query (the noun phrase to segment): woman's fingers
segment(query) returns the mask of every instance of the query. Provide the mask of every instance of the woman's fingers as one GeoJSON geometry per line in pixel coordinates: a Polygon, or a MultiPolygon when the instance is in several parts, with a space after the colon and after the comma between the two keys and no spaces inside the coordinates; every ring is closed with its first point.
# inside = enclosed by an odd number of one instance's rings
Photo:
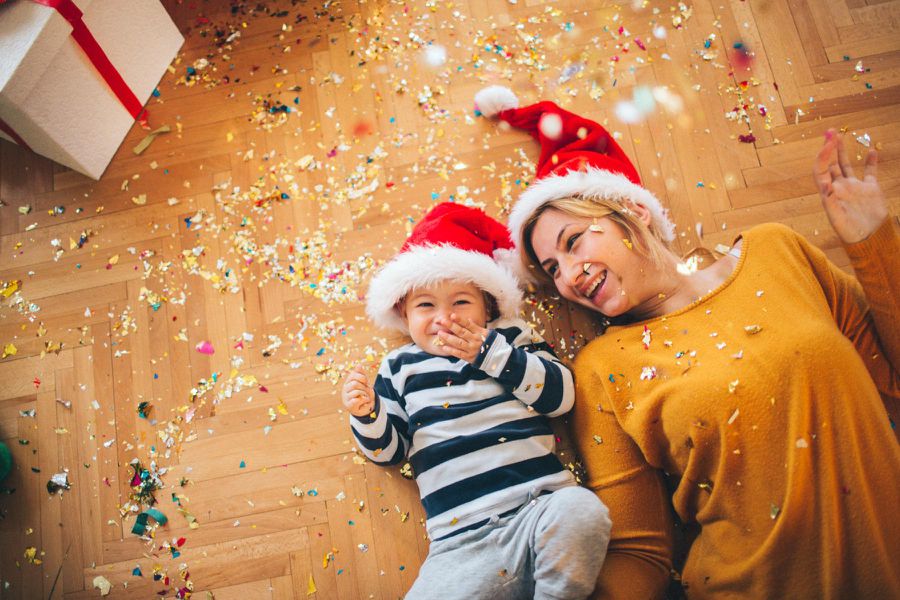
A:
{"type": "Polygon", "coordinates": [[[844,177],[851,178],[855,176],[852,166],[848,158],[847,153],[842,136],[836,136],[837,142],[837,148],[838,160],[840,171],[844,177]]]}
{"type": "Polygon", "coordinates": [[[867,154],[865,162],[864,179],[867,180],[876,180],[878,157],[878,152],[871,148],[867,154]]]}

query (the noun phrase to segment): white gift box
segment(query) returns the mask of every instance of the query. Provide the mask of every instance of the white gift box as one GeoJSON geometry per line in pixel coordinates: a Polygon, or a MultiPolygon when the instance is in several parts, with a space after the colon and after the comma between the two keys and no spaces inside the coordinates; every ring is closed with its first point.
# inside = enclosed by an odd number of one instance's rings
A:
{"type": "MultiPolygon", "coordinates": [[[[0,137],[25,144],[33,151],[98,180],[136,119],[73,36],[73,25],[60,13],[77,14],[79,10],[56,9],[31,0],[13,0],[0,5],[0,137]]],[[[129,105],[133,112],[147,101],[183,42],[183,38],[159,0],[61,0],[58,4],[75,4],[83,13],[83,22],[133,95],[129,105]]]]}

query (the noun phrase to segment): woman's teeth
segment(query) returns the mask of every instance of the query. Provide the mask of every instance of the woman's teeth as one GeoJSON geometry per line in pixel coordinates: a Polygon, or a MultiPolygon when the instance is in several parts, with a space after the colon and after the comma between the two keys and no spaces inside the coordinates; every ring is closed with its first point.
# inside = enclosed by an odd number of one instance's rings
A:
{"type": "Polygon", "coordinates": [[[586,296],[589,298],[593,297],[594,295],[605,280],[607,274],[605,270],[591,286],[588,290],[586,296]]]}

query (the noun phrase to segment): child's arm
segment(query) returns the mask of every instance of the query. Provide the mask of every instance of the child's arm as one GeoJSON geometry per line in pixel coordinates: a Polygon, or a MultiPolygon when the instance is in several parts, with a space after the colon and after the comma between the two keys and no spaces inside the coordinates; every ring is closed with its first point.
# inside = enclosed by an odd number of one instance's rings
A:
{"type": "Polygon", "coordinates": [[[374,388],[369,385],[367,375],[359,365],[347,375],[342,391],[342,400],[345,407],[351,414],[350,422],[354,434],[364,455],[374,462],[383,465],[397,464],[405,459],[409,447],[407,417],[399,402],[399,396],[390,381],[390,371],[385,360],[375,381],[374,388]]]}
{"type": "Polygon", "coordinates": [[[465,360],[492,377],[511,390],[514,396],[538,412],[552,417],[566,413],[572,408],[574,401],[574,387],[571,371],[560,363],[544,340],[523,322],[514,320],[507,328],[489,330],[478,326],[469,320],[463,321],[455,315],[451,315],[450,321],[444,324],[453,334],[439,333],[453,355],[465,360]]]}

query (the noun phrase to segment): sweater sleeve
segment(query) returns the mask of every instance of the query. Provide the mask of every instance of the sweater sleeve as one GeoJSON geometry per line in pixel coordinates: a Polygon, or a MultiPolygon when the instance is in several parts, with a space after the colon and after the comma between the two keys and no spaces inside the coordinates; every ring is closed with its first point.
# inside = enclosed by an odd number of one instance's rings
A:
{"type": "Polygon", "coordinates": [[[375,407],[370,415],[359,417],[350,415],[351,428],[363,454],[375,463],[387,466],[397,464],[404,460],[409,449],[408,426],[408,416],[403,406],[401,394],[397,391],[391,379],[391,371],[387,357],[382,363],[374,384],[375,398],[375,407]]]}
{"type": "Polygon", "coordinates": [[[589,354],[583,350],[575,365],[576,394],[577,398],[572,421],[573,437],[588,474],[586,485],[609,507],[612,529],[608,551],[593,598],[598,599],[650,599],[663,597],[670,581],[674,540],[674,529],[671,506],[661,473],[647,462],[637,444],[620,425],[612,409],[589,354]]]}
{"type": "Polygon", "coordinates": [[[497,328],[491,329],[473,365],[498,381],[502,385],[510,389],[515,397],[539,413],[553,417],[569,412],[574,404],[574,385],[571,371],[560,362],[545,341],[524,322],[515,321],[510,323],[498,324],[497,328]]]}
{"type": "Polygon", "coordinates": [[[857,277],[852,277],[831,263],[823,252],[800,236],[797,236],[831,308],[836,323],[844,335],[851,340],[865,363],[881,395],[890,418],[896,423],[900,417],[900,375],[897,370],[900,365],[900,234],[895,220],[889,217],[869,238],[858,243],[845,246],[857,277]]]}

